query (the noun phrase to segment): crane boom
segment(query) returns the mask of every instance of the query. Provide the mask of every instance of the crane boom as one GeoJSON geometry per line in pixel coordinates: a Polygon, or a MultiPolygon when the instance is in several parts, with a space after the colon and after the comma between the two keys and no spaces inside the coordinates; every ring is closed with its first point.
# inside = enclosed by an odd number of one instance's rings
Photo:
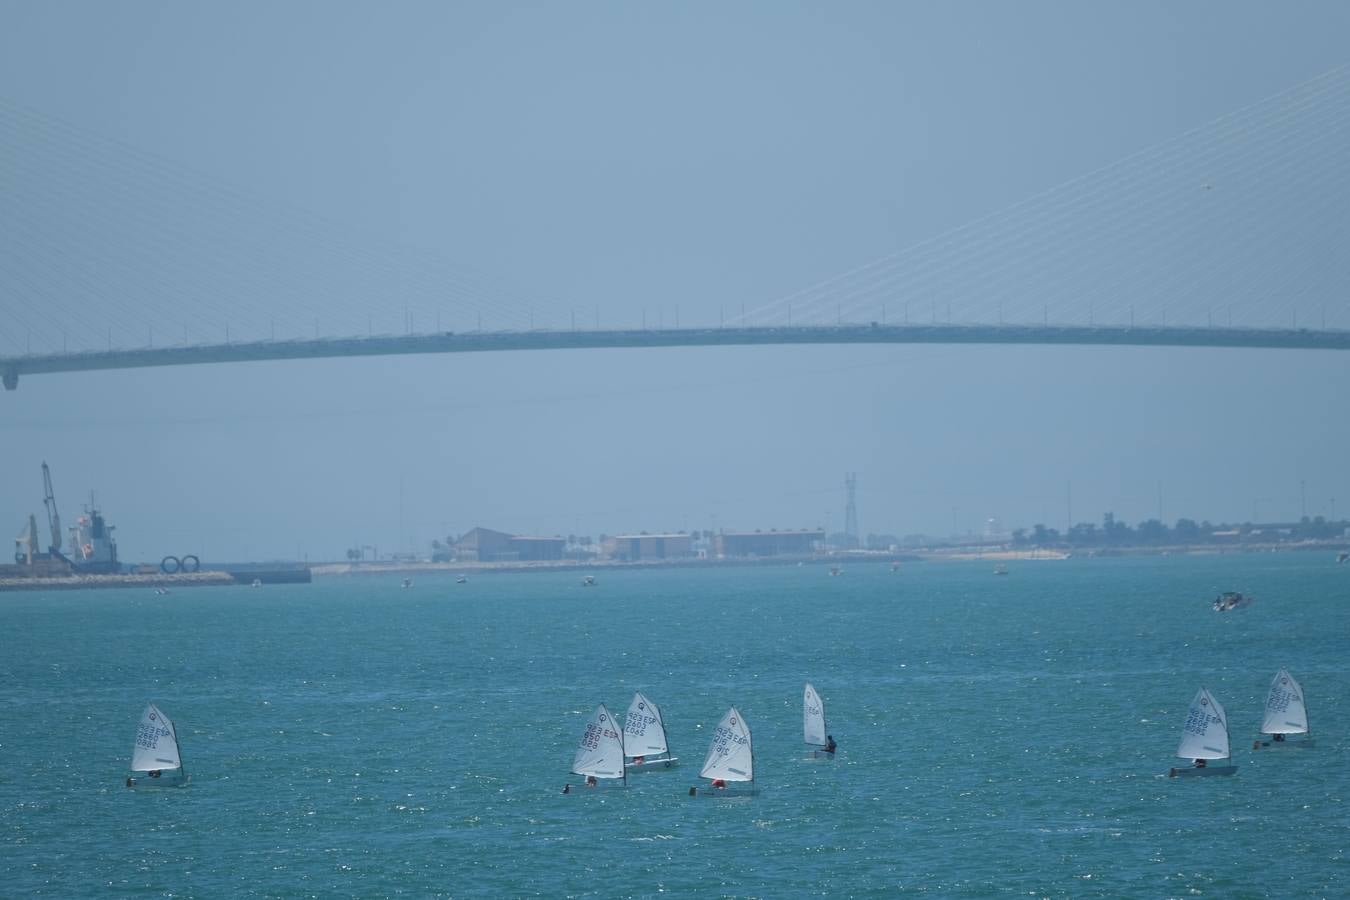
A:
{"type": "Polygon", "coordinates": [[[54,554],[59,554],[62,545],[61,526],[53,489],[52,481],[48,464],[44,461],[42,465],[45,492],[44,503],[46,507],[51,535],[51,544],[48,551],[54,554]]]}

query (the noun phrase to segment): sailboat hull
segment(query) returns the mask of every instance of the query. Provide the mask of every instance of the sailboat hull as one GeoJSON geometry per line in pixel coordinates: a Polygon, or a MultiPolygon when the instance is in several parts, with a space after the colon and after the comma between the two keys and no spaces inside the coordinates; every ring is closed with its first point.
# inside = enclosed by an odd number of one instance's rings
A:
{"type": "Polygon", "coordinates": [[[640,763],[632,761],[627,762],[625,767],[628,774],[635,774],[644,772],[661,771],[673,768],[678,765],[678,758],[670,757],[664,758],[648,758],[640,763]]]}
{"type": "Polygon", "coordinates": [[[163,775],[159,777],[152,777],[144,772],[137,772],[129,775],[126,781],[126,786],[137,790],[148,789],[157,789],[178,788],[188,786],[191,777],[185,774],[163,775]]]}
{"type": "Polygon", "coordinates": [[[759,792],[757,788],[748,786],[744,787],[712,788],[708,787],[690,787],[689,796],[693,797],[718,799],[727,798],[749,797],[758,796],[759,792]]]}
{"type": "Polygon", "coordinates": [[[1238,767],[1231,765],[1227,766],[1207,766],[1203,768],[1189,767],[1172,768],[1168,773],[1168,777],[1194,777],[1225,776],[1234,775],[1237,771],[1238,767]]]}
{"type": "Polygon", "coordinates": [[[598,779],[596,784],[588,785],[584,782],[566,784],[563,793],[568,795],[581,794],[590,794],[607,791],[624,789],[626,785],[624,779],[598,779]]]}
{"type": "Polygon", "coordinates": [[[823,750],[824,749],[816,749],[807,751],[806,759],[831,760],[835,759],[835,753],[823,750]]]}
{"type": "Polygon", "coordinates": [[[1311,737],[1305,740],[1295,741],[1276,741],[1256,740],[1253,744],[1253,750],[1262,749],[1272,749],[1276,750],[1293,749],[1303,749],[1315,747],[1315,741],[1311,737]]]}

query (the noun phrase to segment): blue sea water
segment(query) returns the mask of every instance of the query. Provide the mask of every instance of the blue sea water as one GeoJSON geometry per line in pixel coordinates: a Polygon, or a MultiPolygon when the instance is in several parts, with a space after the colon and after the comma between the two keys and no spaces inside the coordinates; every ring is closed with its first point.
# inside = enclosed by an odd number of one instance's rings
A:
{"type": "Polygon", "coordinates": [[[1350,703],[1350,570],[1318,552],[1274,555],[1011,562],[1008,577],[993,577],[991,563],[849,564],[837,579],[820,566],[602,572],[592,589],[571,571],[474,575],[468,585],[429,576],[401,591],[398,578],[326,580],[308,586],[0,595],[0,894],[7,896],[549,896],[864,896],[1233,897],[1350,896],[1350,703]],[[620,715],[639,687],[661,705],[682,767],[631,778],[627,789],[560,793],[583,722],[599,701],[620,715]],[[1239,773],[1233,778],[1167,779],[1188,702],[1202,683],[1227,707],[1239,773]],[[752,725],[759,796],[745,799],[688,798],[717,718],[734,703],[752,725]],[[193,784],[184,790],[134,791],[122,787],[138,716],[149,699],[175,719],[193,784]],[[1302,680],[1318,746],[1314,750],[1251,751],[1268,685],[1282,664],[1302,680]],[[803,758],[800,690],[807,679],[820,689],[841,752],[832,763],[803,758]],[[1208,602],[1226,588],[1256,595],[1249,609],[1216,615],[1208,602]]]}

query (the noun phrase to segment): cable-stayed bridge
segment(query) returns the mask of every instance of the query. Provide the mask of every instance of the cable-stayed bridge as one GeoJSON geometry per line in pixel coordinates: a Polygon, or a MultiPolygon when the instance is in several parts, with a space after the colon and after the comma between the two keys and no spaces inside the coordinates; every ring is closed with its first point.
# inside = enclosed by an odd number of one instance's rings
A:
{"type": "Polygon", "coordinates": [[[637,324],[600,328],[600,313],[561,301],[528,297],[496,280],[426,252],[381,242],[38,112],[0,99],[0,375],[9,390],[27,375],[135,367],[385,354],[593,348],[871,343],[1073,344],[1350,350],[1350,156],[1350,67],[1341,67],[989,215],[789,295],[756,304],[710,292],[702,307],[738,310],[695,327],[637,324]]]}

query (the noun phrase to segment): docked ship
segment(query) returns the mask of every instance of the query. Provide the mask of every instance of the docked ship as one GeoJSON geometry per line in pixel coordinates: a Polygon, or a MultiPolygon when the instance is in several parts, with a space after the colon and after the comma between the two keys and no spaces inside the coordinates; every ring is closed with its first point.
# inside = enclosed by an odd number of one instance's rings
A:
{"type": "Polygon", "coordinates": [[[107,524],[91,493],[90,502],[74,526],[69,527],[70,542],[69,560],[78,573],[115,573],[120,571],[116,541],[112,534],[116,527],[107,524]]]}

